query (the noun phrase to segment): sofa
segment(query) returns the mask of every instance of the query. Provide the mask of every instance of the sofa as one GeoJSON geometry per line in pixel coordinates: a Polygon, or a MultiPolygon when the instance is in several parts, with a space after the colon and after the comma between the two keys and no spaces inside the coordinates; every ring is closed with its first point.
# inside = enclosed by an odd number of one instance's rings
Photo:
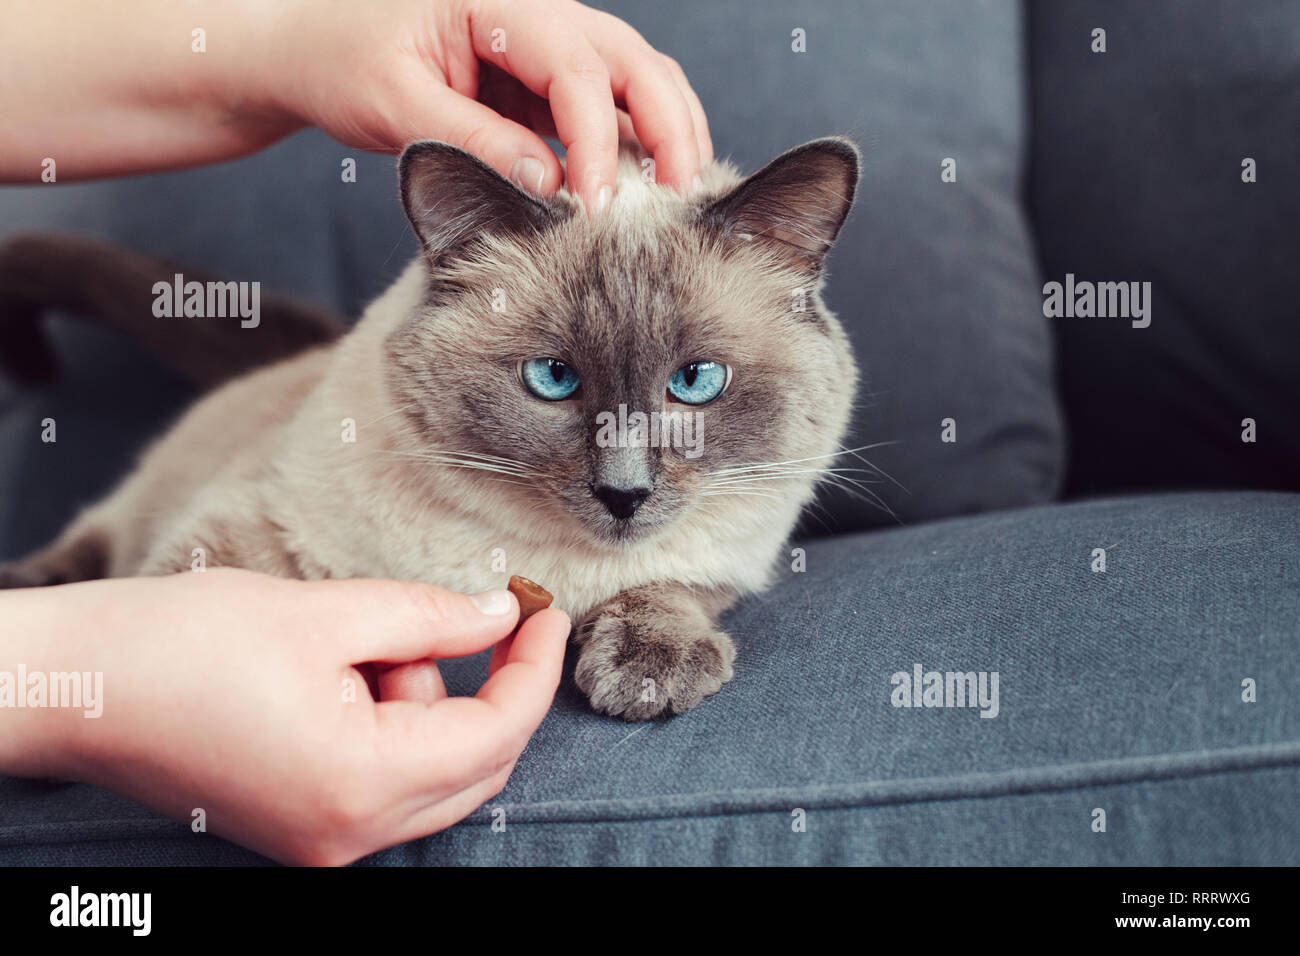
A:
{"type": "MultiPolygon", "coordinates": [[[[1060,2],[855,0],[600,2],[681,62],[708,110],[716,149],[749,171],[793,144],[834,132],[854,137],[865,154],[859,202],[830,258],[827,301],[845,323],[864,374],[849,447],[870,446],[871,496],[827,488],[802,525],[775,586],[726,615],[740,652],[734,680],[693,712],[638,725],[593,714],[567,671],[554,705],[501,794],[449,830],[369,856],[360,865],[1300,865],[1300,702],[1300,333],[1293,282],[1300,259],[1300,10],[1289,0],[1064,0],[1060,2]]],[[[397,201],[392,157],[357,154],[313,131],[236,163],[122,181],[0,189],[0,232],[75,230],[325,303],[351,316],[386,286],[416,250],[397,201]],[[341,161],[356,158],[356,182],[340,181],[341,161]]],[[[15,558],[52,537],[79,507],[99,497],[198,392],[131,342],[68,313],[46,323],[62,372],[39,390],[0,382],[0,560],[15,558]],[[39,422],[57,418],[59,442],[42,444],[39,422]]],[[[268,864],[267,859],[97,788],[66,782],[0,778],[0,864],[268,864]]],[[[450,693],[471,693],[488,671],[483,655],[443,665],[450,693]]]]}

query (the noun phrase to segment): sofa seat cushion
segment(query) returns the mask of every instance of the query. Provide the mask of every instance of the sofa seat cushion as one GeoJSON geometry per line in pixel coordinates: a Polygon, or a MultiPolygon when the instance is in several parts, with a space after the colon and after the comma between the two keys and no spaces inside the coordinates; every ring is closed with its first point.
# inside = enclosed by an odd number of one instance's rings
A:
{"type": "MultiPolygon", "coordinates": [[[[1201,493],[1105,500],[1039,507],[805,543],[806,571],[787,573],[769,593],[738,608],[726,620],[740,647],[735,679],[697,709],[667,721],[632,725],[591,713],[567,676],[550,714],[522,756],[505,791],[466,820],[442,833],[371,856],[375,864],[721,864],[788,863],[917,864],[1300,864],[1300,829],[1292,809],[1300,778],[1300,653],[1300,496],[1280,493],[1201,493]],[[903,707],[891,677],[921,671],[998,673],[997,707],[903,707]],[[1105,811],[1106,832],[1092,832],[1097,809],[1105,811]]],[[[0,863],[253,863],[260,857],[89,786],[0,780],[0,863]]],[[[451,693],[470,693],[486,675],[481,656],[443,665],[451,693]]]]}

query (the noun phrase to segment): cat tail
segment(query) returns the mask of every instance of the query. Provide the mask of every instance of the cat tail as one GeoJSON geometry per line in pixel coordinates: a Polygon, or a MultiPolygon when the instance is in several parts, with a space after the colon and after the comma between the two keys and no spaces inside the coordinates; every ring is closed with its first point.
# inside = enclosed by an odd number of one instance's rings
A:
{"type": "Polygon", "coordinates": [[[275,294],[260,295],[256,327],[244,328],[239,318],[162,318],[155,315],[155,283],[173,284],[178,273],[188,282],[220,282],[218,276],[85,237],[61,234],[19,234],[0,242],[0,372],[21,386],[38,387],[56,380],[59,361],[45,333],[42,320],[47,311],[56,309],[104,325],[140,343],[166,366],[199,386],[211,387],[250,370],[338,338],[348,327],[343,317],[322,306],[275,294]]]}

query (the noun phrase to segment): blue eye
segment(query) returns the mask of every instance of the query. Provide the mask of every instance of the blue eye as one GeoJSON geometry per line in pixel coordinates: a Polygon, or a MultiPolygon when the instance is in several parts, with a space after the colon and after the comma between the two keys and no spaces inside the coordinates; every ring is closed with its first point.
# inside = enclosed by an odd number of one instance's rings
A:
{"type": "Polygon", "coordinates": [[[536,358],[522,361],[520,368],[521,377],[528,390],[538,397],[548,401],[560,401],[571,397],[578,389],[580,382],[579,376],[570,365],[553,358],[536,358]]]}
{"type": "Polygon", "coordinates": [[[707,361],[690,363],[677,370],[668,382],[668,391],[677,400],[686,404],[699,405],[705,404],[717,398],[725,389],[730,379],[730,371],[727,365],[707,361]]]}

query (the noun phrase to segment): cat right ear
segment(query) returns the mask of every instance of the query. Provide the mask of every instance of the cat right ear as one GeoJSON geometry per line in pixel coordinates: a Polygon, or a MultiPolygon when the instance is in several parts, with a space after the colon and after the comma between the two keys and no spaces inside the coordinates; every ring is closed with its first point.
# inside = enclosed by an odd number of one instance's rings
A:
{"type": "Polygon", "coordinates": [[[800,272],[816,276],[854,201],[861,163],[859,149],[848,139],[833,137],[816,140],[782,154],[703,209],[705,220],[733,239],[762,246],[800,272]]]}
{"type": "Polygon", "coordinates": [[[436,141],[423,141],[409,145],[402,154],[399,163],[399,177],[402,202],[407,216],[431,265],[486,234],[526,234],[538,231],[564,217],[561,210],[526,193],[478,158],[456,147],[436,141]]]}

